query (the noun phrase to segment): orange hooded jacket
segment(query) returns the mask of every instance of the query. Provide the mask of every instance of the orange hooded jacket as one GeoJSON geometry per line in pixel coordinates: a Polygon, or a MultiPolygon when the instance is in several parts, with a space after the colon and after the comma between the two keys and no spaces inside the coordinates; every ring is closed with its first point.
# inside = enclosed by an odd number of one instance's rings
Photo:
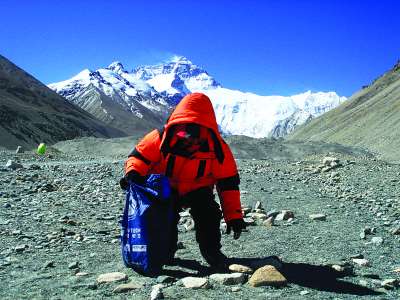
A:
{"type": "Polygon", "coordinates": [[[213,188],[216,184],[225,221],[243,218],[241,208],[239,186],[240,181],[235,161],[229,147],[222,138],[219,133],[215,115],[210,99],[202,93],[193,93],[184,97],[176,107],[169,118],[162,131],[153,130],[142,139],[131,153],[125,164],[125,174],[133,170],[144,176],[153,173],[159,173],[168,176],[172,186],[181,196],[199,188],[208,186],[213,188]],[[194,123],[208,128],[210,133],[208,139],[210,147],[209,152],[197,152],[190,158],[172,154],[167,151],[172,132],[172,125],[194,123]]]}

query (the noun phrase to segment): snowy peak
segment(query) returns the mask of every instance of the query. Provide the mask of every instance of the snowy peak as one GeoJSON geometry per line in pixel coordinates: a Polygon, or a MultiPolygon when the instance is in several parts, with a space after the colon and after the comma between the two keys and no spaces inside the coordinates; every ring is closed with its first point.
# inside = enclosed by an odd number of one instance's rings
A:
{"type": "Polygon", "coordinates": [[[124,68],[124,67],[121,62],[117,61],[113,62],[112,62],[106,69],[110,70],[118,74],[120,74],[126,72],[124,68]]]}
{"type": "Polygon", "coordinates": [[[136,74],[137,78],[147,81],[151,81],[157,91],[163,93],[167,96],[173,96],[178,93],[183,95],[187,94],[187,91],[202,90],[222,86],[202,68],[194,64],[189,60],[182,56],[174,56],[168,61],[162,64],[151,66],[142,66],[137,68],[132,72],[136,74]],[[170,89],[171,86],[174,89],[170,89]]]}
{"type": "Polygon", "coordinates": [[[175,63],[189,64],[193,64],[189,59],[183,56],[176,55],[172,57],[169,61],[175,63]]]}

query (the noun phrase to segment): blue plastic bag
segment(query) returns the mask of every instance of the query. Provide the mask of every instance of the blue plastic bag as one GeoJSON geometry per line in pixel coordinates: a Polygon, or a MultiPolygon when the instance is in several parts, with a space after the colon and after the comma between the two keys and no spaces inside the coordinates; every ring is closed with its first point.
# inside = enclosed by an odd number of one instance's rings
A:
{"type": "Polygon", "coordinates": [[[121,225],[122,229],[121,234],[121,247],[124,264],[129,267],[142,274],[149,275],[155,274],[160,271],[169,255],[170,247],[170,232],[172,224],[172,203],[171,190],[168,178],[159,174],[152,174],[147,179],[143,186],[130,181],[126,194],[126,201],[121,225]]]}

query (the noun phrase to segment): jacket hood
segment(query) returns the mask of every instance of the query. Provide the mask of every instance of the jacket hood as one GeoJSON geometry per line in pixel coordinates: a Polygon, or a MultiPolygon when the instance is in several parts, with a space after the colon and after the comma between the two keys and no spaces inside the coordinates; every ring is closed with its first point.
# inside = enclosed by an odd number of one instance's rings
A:
{"type": "MultiPolygon", "coordinates": [[[[164,127],[164,133],[161,142],[160,149],[166,151],[170,138],[171,130],[169,130],[171,127],[178,124],[193,123],[206,127],[210,129],[212,138],[214,142],[214,146],[220,149],[222,140],[219,132],[215,114],[211,101],[204,93],[193,93],[185,96],[176,107],[168,119],[164,127]]],[[[219,156],[219,160],[223,161],[223,154],[219,156]]]]}
{"type": "Polygon", "coordinates": [[[176,124],[191,123],[195,123],[202,126],[212,129],[218,135],[218,127],[214,110],[211,102],[209,98],[205,94],[201,93],[193,93],[184,97],[176,107],[170,116],[165,126],[165,130],[176,124]]]}

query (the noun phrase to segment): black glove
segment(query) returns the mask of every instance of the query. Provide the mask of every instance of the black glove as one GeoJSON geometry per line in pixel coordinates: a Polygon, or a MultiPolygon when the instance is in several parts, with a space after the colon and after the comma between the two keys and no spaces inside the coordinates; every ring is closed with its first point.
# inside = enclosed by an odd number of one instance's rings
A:
{"type": "Polygon", "coordinates": [[[246,224],[242,218],[238,219],[234,219],[227,222],[227,227],[226,234],[230,234],[232,229],[234,233],[233,236],[234,239],[238,239],[240,237],[242,230],[244,230],[246,228],[246,224]]]}
{"type": "Polygon", "coordinates": [[[129,185],[129,181],[131,181],[138,184],[143,185],[145,181],[145,177],[140,175],[139,173],[133,170],[128,173],[123,177],[121,178],[119,183],[122,190],[127,190],[129,185]]]}

